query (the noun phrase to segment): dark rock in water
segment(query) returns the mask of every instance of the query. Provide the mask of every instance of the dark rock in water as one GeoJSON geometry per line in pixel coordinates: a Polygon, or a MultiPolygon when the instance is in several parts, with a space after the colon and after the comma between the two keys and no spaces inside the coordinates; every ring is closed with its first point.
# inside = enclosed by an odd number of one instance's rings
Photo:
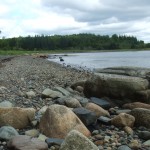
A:
{"type": "Polygon", "coordinates": [[[50,147],[54,145],[61,145],[64,140],[63,139],[53,138],[48,138],[44,141],[48,144],[48,147],[50,147]]]}
{"type": "Polygon", "coordinates": [[[146,140],[149,140],[150,138],[150,132],[148,131],[142,131],[138,134],[139,138],[146,140]]]}
{"type": "Polygon", "coordinates": [[[96,120],[99,122],[105,125],[111,125],[111,119],[107,117],[101,116],[96,120]]]}
{"type": "Polygon", "coordinates": [[[97,119],[97,117],[95,113],[91,111],[86,109],[87,108],[76,108],[74,109],[73,110],[73,111],[80,119],[86,126],[88,126],[95,123],[97,119]]]}
{"type": "Polygon", "coordinates": [[[91,99],[91,103],[92,102],[102,107],[102,108],[107,109],[111,108],[111,104],[106,100],[94,97],[89,98],[91,99]]]}
{"type": "Polygon", "coordinates": [[[64,61],[65,60],[61,57],[59,57],[60,61],[64,61]]]}
{"type": "Polygon", "coordinates": [[[123,145],[119,147],[118,148],[117,150],[131,150],[127,145],[123,145]]]}

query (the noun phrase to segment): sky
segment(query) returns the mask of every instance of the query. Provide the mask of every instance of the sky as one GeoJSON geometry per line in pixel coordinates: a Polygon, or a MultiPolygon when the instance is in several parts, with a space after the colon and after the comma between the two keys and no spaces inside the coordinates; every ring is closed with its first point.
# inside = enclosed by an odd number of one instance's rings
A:
{"type": "Polygon", "coordinates": [[[142,40],[147,43],[148,41],[150,44],[150,0],[0,0],[0,28],[1,32],[0,37],[4,37],[8,38],[11,37],[26,36],[31,35],[31,36],[44,34],[45,35],[63,35],[83,33],[91,33],[103,35],[110,35],[114,34],[121,35],[137,36],[138,40],[142,40]]]}

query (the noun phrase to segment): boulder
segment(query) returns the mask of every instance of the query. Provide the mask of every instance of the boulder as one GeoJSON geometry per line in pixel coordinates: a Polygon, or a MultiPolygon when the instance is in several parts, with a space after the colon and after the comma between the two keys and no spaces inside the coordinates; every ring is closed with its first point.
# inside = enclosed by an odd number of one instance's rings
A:
{"type": "Polygon", "coordinates": [[[42,117],[40,121],[39,127],[41,132],[42,133],[47,136],[49,137],[56,138],[65,138],[65,137],[70,131],[74,129],[79,131],[85,135],[86,136],[90,136],[90,132],[81,121],[70,109],[65,106],[54,104],[56,105],[51,105],[46,111],[44,115],[42,117]]]}
{"type": "Polygon", "coordinates": [[[97,117],[95,113],[89,110],[82,107],[81,108],[77,108],[73,109],[73,111],[80,119],[86,126],[88,126],[95,123],[97,119],[97,117]]]}
{"type": "Polygon", "coordinates": [[[150,128],[150,110],[142,108],[137,108],[133,109],[130,113],[131,115],[135,117],[135,125],[138,126],[143,126],[149,128],[150,128]]]}
{"type": "Polygon", "coordinates": [[[62,144],[61,145],[60,150],[98,150],[99,148],[92,142],[86,137],[84,135],[77,131],[75,130],[73,130],[70,132],[69,133],[62,144]]]}
{"type": "Polygon", "coordinates": [[[150,109],[150,104],[143,103],[139,102],[135,102],[133,103],[128,103],[123,105],[123,108],[132,109],[137,108],[141,108],[150,109]]]}
{"type": "Polygon", "coordinates": [[[87,109],[95,113],[97,117],[104,116],[108,116],[109,117],[110,116],[108,111],[103,109],[103,108],[93,103],[89,103],[84,107],[87,109]]]}
{"type": "MultiPolygon", "coordinates": [[[[140,91],[147,90],[149,85],[149,84],[148,80],[137,77],[133,77],[120,75],[104,74],[96,73],[91,79],[86,81],[84,85],[84,92],[85,96],[90,97],[98,97],[100,98],[105,96],[108,97],[113,98],[115,103],[119,102],[114,100],[116,99],[129,99],[132,101],[130,102],[137,100],[137,92],[140,91]]],[[[147,99],[140,97],[140,100],[138,101],[147,101],[147,99]]],[[[126,103],[123,101],[119,101],[123,104],[126,103]]]]}
{"type": "Polygon", "coordinates": [[[10,125],[11,126],[17,129],[22,129],[28,126],[30,122],[34,119],[35,115],[35,109],[31,108],[25,108],[14,107],[10,108],[0,108],[0,126],[10,125]]]}
{"type": "Polygon", "coordinates": [[[133,127],[135,120],[135,118],[131,115],[124,113],[120,113],[120,114],[111,119],[111,124],[118,127],[123,127],[128,126],[129,127],[133,127]]]}
{"type": "Polygon", "coordinates": [[[4,126],[0,128],[0,139],[7,140],[9,140],[15,136],[19,135],[19,134],[13,127],[9,126],[4,126]]]}
{"type": "Polygon", "coordinates": [[[9,141],[7,145],[9,149],[14,150],[48,150],[48,145],[43,141],[41,141],[36,138],[32,138],[29,136],[24,135],[20,135],[18,136],[17,136],[13,138],[9,141]]]}

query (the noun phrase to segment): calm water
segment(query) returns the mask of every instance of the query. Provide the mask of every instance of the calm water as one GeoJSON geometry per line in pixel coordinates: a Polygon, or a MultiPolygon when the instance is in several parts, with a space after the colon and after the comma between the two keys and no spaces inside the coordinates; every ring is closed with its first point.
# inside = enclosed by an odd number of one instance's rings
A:
{"type": "Polygon", "coordinates": [[[124,52],[108,52],[90,53],[80,53],[66,54],[69,56],[64,56],[62,53],[62,58],[65,60],[62,62],[60,62],[59,56],[54,57],[53,59],[49,59],[49,60],[60,63],[64,65],[70,65],[76,67],[85,67],[90,69],[99,68],[103,68],[119,66],[128,66],[145,67],[150,68],[150,51],[128,51],[124,52]]]}

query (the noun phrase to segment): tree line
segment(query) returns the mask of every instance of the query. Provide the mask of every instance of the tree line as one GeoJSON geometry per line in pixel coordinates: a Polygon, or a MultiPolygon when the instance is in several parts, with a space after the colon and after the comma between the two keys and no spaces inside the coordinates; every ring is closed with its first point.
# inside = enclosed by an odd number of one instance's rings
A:
{"type": "Polygon", "coordinates": [[[124,49],[137,49],[146,48],[150,47],[150,43],[146,44],[145,45],[144,41],[139,40],[138,41],[136,37],[131,36],[127,36],[123,35],[124,36],[119,35],[119,36],[115,34],[111,36],[105,35],[99,35],[83,33],[83,34],[62,35],[56,35],[50,36],[44,35],[38,36],[40,35],[30,36],[25,37],[9,38],[5,39],[5,38],[0,39],[0,50],[105,50],[124,49]]]}

